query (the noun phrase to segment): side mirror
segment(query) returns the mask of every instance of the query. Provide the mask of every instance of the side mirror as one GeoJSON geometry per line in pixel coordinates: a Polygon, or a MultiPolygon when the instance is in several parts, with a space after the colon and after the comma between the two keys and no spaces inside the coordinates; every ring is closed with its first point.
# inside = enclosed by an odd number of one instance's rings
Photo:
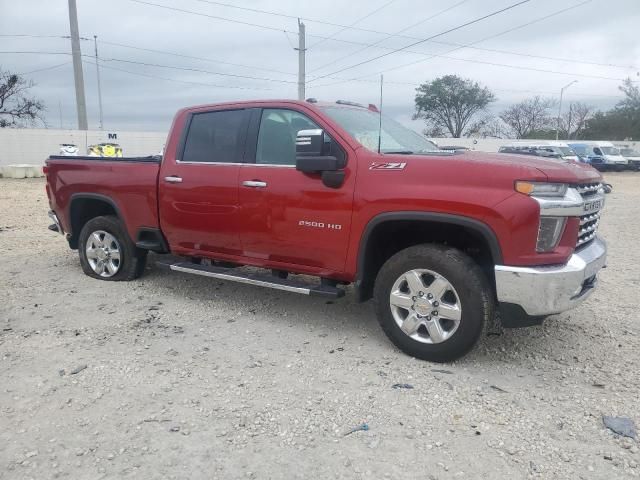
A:
{"type": "Polygon", "coordinates": [[[296,157],[321,156],[326,154],[326,150],[324,138],[325,137],[323,129],[308,129],[298,131],[296,139],[296,157]]]}
{"type": "Polygon", "coordinates": [[[340,170],[344,167],[344,159],[338,158],[332,151],[331,142],[325,141],[326,137],[322,129],[311,129],[307,130],[302,130],[297,133],[296,144],[296,169],[307,174],[320,174],[324,185],[331,188],[338,188],[343,184],[345,176],[344,170],[340,170]]]}

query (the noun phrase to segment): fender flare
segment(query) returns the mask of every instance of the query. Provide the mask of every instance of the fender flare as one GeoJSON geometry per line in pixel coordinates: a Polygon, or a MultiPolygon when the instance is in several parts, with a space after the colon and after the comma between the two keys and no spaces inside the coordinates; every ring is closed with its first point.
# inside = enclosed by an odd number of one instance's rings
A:
{"type": "Polygon", "coordinates": [[[433,212],[411,211],[399,211],[393,212],[382,213],[373,217],[367,224],[360,239],[357,260],[357,271],[355,285],[357,292],[357,297],[362,301],[364,292],[362,290],[364,280],[363,276],[366,268],[367,250],[371,234],[378,226],[386,222],[393,221],[402,221],[433,222],[454,225],[470,229],[480,235],[486,242],[489,247],[494,264],[502,264],[503,260],[502,253],[498,239],[494,231],[487,224],[476,219],[460,215],[433,212]]]}

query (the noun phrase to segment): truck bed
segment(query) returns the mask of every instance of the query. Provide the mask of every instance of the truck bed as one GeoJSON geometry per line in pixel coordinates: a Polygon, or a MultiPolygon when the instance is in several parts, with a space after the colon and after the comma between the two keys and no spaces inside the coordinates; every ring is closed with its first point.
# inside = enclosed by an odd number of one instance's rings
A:
{"type": "Polygon", "coordinates": [[[129,234],[132,239],[137,238],[138,231],[131,231],[135,226],[155,229],[159,227],[157,194],[157,185],[161,156],[112,158],[87,156],[51,156],[47,159],[45,171],[48,181],[47,187],[52,206],[58,214],[65,233],[77,238],[78,232],[74,232],[70,220],[70,211],[72,203],[77,204],[74,200],[81,199],[87,201],[99,199],[108,201],[119,214],[129,228],[129,234]]]}

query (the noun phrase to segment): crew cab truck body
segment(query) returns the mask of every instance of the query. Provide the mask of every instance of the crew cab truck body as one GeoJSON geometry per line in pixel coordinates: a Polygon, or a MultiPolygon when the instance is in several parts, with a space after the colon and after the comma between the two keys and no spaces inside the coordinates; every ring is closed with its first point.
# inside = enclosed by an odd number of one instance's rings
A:
{"type": "Polygon", "coordinates": [[[105,159],[93,157],[51,157],[46,161],[47,192],[55,225],[49,227],[64,234],[72,249],[78,249],[83,270],[91,277],[106,280],[130,280],[142,274],[148,250],[185,258],[168,264],[172,270],[249,283],[313,295],[342,296],[341,285],[351,283],[359,301],[374,298],[377,318],[390,339],[407,354],[434,361],[448,361],[463,355],[476,343],[485,325],[500,309],[505,326],[523,326],[538,323],[545,316],[561,312],[585,300],[596,285],[596,275],[606,262],[606,244],[595,234],[604,200],[600,174],[588,165],[509,155],[442,151],[418,134],[386,118],[380,131],[378,111],[343,102],[325,103],[282,100],[216,104],[183,109],[174,118],[163,157],[105,159]],[[232,266],[250,266],[268,269],[263,276],[232,266]],[[320,278],[316,285],[302,282],[296,273],[320,278]]]}

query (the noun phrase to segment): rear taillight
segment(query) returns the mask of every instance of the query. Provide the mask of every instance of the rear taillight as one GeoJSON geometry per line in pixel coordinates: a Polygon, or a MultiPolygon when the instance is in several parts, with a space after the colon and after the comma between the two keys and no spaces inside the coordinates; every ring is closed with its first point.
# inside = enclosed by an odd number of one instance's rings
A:
{"type": "Polygon", "coordinates": [[[46,175],[47,175],[49,171],[49,167],[45,165],[45,166],[42,167],[43,174],[46,175]]]}

